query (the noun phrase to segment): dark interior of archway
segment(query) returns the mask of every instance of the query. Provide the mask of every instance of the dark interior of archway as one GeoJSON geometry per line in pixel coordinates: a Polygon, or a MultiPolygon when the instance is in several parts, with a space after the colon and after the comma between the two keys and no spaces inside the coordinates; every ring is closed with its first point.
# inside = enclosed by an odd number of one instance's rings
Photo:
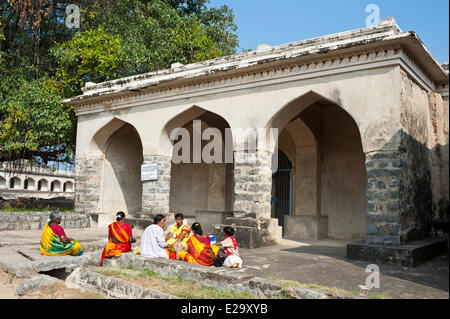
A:
{"type": "MultiPolygon", "coordinates": [[[[310,188],[317,188],[317,210],[315,214],[319,216],[328,216],[328,236],[332,238],[347,239],[359,239],[365,237],[366,225],[365,199],[366,193],[366,183],[365,160],[358,126],[352,116],[339,106],[328,101],[321,100],[311,105],[291,119],[291,123],[299,119],[307,126],[317,141],[317,167],[318,171],[315,185],[310,184],[310,188]]],[[[299,178],[302,169],[311,169],[302,167],[302,165],[293,165],[295,169],[293,180],[294,188],[293,192],[294,202],[293,215],[311,215],[310,211],[302,208],[302,204],[296,196],[296,187],[300,184],[294,179],[299,178]]],[[[296,147],[296,159],[300,150],[296,147]]],[[[297,136],[296,144],[301,137],[297,136]]]]}
{"type": "Polygon", "coordinates": [[[141,165],[143,162],[143,152],[142,145],[139,134],[133,126],[129,124],[125,124],[110,136],[106,145],[105,152],[105,162],[102,199],[104,211],[118,211],[122,210],[131,213],[141,211],[142,205],[142,183],[140,178],[141,172],[141,165]]]}
{"type": "MultiPolygon", "coordinates": [[[[171,170],[170,211],[174,213],[180,212],[188,216],[195,216],[195,211],[217,211],[228,212],[233,210],[234,192],[234,165],[231,163],[225,163],[225,130],[230,127],[226,120],[214,113],[207,111],[206,112],[186,123],[183,127],[189,131],[190,135],[190,163],[172,163],[171,170]],[[220,131],[222,138],[222,163],[205,163],[202,158],[201,163],[193,163],[193,120],[201,121],[202,129],[202,133],[205,128],[215,128],[220,131]]],[[[206,145],[212,141],[201,140],[202,149],[206,145]]],[[[180,142],[181,136],[173,144],[180,142]]]]}

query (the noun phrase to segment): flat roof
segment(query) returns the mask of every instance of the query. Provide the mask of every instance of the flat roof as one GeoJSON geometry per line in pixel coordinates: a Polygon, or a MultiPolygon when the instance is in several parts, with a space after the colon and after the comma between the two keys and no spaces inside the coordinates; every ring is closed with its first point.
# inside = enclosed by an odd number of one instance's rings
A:
{"type": "Polygon", "coordinates": [[[369,46],[386,46],[392,44],[399,44],[405,47],[414,58],[417,63],[422,66],[431,80],[437,84],[448,83],[448,63],[446,72],[445,65],[438,63],[414,31],[403,32],[392,18],[381,19],[380,25],[343,32],[276,46],[260,45],[257,50],[236,54],[184,65],[179,63],[174,63],[171,68],[117,79],[100,83],[88,82],[82,90],[83,94],[63,101],[66,103],[79,102],[92,98],[106,95],[110,96],[129,91],[139,90],[182,79],[189,79],[230,71],[238,71],[256,65],[278,61],[330,53],[336,53],[347,50],[357,50],[369,46]]]}

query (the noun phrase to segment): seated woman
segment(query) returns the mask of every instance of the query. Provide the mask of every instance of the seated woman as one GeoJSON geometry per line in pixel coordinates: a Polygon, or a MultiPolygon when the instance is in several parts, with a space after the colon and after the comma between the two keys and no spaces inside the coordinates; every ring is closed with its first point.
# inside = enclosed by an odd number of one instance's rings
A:
{"type": "Polygon", "coordinates": [[[141,242],[140,255],[144,257],[153,258],[157,258],[176,259],[176,254],[175,249],[165,241],[163,228],[164,229],[166,222],[166,218],[162,215],[156,215],[153,223],[145,229],[143,234],[141,238],[141,242]]]}
{"type": "Polygon", "coordinates": [[[40,250],[43,255],[52,256],[61,256],[65,255],[80,256],[84,253],[83,252],[81,244],[77,241],[71,238],[68,238],[65,233],[63,228],[59,225],[62,220],[61,214],[58,212],[52,212],[49,219],[48,223],[44,227],[43,233],[41,239],[40,246],[40,250]]]}
{"type": "Polygon", "coordinates": [[[187,243],[188,251],[180,251],[178,258],[187,262],[198,264],[206,266],[212,266],[217,256],[218,250],[218,246],[210,244],[210,240],[208,235],[203,233],[202,229],[200,224],[196,222],[191,227],[193,234],[188,240],[187,243]]]}
{"type": "Polygon", "coordinates": [[[176,223],[172,228],[169,234],[167,235],[166,240],[168,244],[173,246],[176,242],[181,242],[183,249],[187,249],[187,241],[189,237],[191,231],[189,226],[188,225],[183,223],[184,218],[183,214],[179,213],[175,215],[175,219],[176,223]],[[174,233],[175,234],[175,238],[173,238],[174,233]]]}
{"type": "Polygon", "coordinates": [[[118,212],[116,216],[116,222],[111,223],[108,227],[109,232],[108,236],[109,240],[106,246],[103,251],[100,266],[102,266],[104,258],[113,257],[119,257],[122,252],[124,253],[131,251],[131,243],[137,242],[132,235],[132,230],[130,225],[125,222],[125,214],[122,212],[118,212]]]}

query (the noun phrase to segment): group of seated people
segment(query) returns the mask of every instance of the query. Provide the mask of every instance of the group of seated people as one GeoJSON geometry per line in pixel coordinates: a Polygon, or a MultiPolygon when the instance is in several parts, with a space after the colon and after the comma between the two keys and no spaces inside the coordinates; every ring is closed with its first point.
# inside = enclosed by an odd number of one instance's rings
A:
{"type": "MultiPolygon", "coordinates": [[[[140,250],[136,250],[142,257],[153,258],[175,259],[206,266],[225,266],[231,268],[242,268],[242,263],[238,251],[237,243],[234,237],[234,229],[228,226],[224,228],[224,240],[216,243],[211,243],[210,236],[203,232],[200,223],[196,222],[190,227],[184,223],[184,216],[179,212],[175,217],[176,223],[165,238],[164,231],[167,218],[163,215],[156,215],[153,223],[145,229],[141,239],[140,250]]],[[[63,229],[60,225],[62,219],[59,212],[51,212],[49,221],[45,226],[41,240],[41,253],[45,255],[56,256],[68,255],[79,256],[83,254],[82,248],[79,242],[67,237],[63,229]]],[[[136,242],[132,234],[132,228],[125,220],[124,212],[117,212],[116,221],[108,225],[108,242],[102,253],[100,265],[101,267],[105,258],[114,257],[119,257],[121,253],[130,252],[132,249],[131,244],[136,242]]]]}

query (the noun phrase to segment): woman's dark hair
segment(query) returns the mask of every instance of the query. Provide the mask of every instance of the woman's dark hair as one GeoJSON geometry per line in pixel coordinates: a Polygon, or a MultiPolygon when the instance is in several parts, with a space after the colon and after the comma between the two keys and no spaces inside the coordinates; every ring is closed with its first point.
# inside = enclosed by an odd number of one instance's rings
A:
{"type": "Polygon", "coordinates": [[[121,211],[117,213],[116,216],[116,221],[119,221],[125,217],[125,213],[121,211]]]}
{"type": "Polygon", "coordinates": [[[184,219],[184,217],[182,213],[178,213],[175,215],[175,219],[179,218],[184,219]]]}
{"type": "Polygon", "coordinates": [[[203,233],[200,223],[196,222],[191,226],[193,227],[191,227],[193,231],[197,234],[201,236],[203,233]]]}
{"type": "Polygon", "coordinates": [[[234,234],[234,228],[230,227],[231,226],[227,226],[225,227],[224,228],[224,233],[230,236],[233,236],[234,234]]]}
{"type": "Polygon", "coordinates": [[[165,216],[160,214],[159,214],[155,216],[153,224],[157,224],[165,218],[165,216]]]}

